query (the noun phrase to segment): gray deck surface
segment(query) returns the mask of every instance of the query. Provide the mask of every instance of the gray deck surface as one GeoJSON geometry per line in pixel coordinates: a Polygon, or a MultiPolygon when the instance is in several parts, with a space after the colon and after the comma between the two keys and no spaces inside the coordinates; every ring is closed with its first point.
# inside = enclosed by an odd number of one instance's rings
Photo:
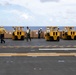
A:
{"type": "MultiPolygon", "coordinates": [[[[49,56],[51,57],[46,56],[42,57],[38,56],[40,57],[34,56],[24,56],[26,57],[18,56],[20,57],[14,56],[6,57],[6,56],[4,57],[0,56],[0,75],[76,75],[76,57],[74,56],[56,56],[58,57],[54,56],[55,57],[49,56]]],[[[64,48],[68,48],[66,47],[72,48],[76,48],[76,40],[61,40],[58,42],[53,41],[49,42],[51,41],[46,41],[43,39],[32,39],[32,41],[26,42],[26,40],[22,41],[14,41],[10,39],[5,39],[6,43],[4,44],[0,44],[0,53],[44,53],[59,52],[57,53],[61,52],[66,53],[71,52],[69,53],[74,52],[76,52],[76,50],[69,50],[71,51],[67,50],[66,51],[64,50],[58,50],[60,51],[56,50],[44,50],[40,51],[39,48],[60,48],[62,46],[64,48]]]]}
{"type": "Polygon", "coordinates": [[[0,57],[0,75],[76,75],[76,57],[0,57]]]}
{"type": "Polygon", "coordinates": [[[4,44],[5,43],[1,44],[0,42],[0,53],[17,53],[15,52],[19,53],[23,53],[36,52],[76,52],[76,50],[74,49],[73,51],[73,49],[69,51],[70,50],[63,50],[65,49],[62,50],[58,50],[60,51],[56,50],[55,49],[58,48],[76,48],[76,40],[60,40],[59,42],[55,41],[45,41],[45,39],[32,39],[32,41],[27,42],[26,40],[22,41],[18,40],[20,41],[14,41],[11,39],[5,39],[6,43],[4,44]],[[50,51],[46,50],[42,51],[44,50],[38,50],[41,48],[45,48],[43,49],[51,48],[49,49],[55,48],[54,50],[48,50],[50,51]]]}

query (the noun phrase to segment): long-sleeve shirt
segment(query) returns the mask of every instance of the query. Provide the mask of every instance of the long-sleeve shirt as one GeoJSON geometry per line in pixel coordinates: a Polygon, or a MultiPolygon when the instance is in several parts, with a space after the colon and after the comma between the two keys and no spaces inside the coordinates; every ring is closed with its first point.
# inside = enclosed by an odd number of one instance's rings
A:
{"type": "Polygon", "coordinates": [[[0,28],[0,34],[2,34],[6,33],[6,30],[4,28],[0,28]]]}

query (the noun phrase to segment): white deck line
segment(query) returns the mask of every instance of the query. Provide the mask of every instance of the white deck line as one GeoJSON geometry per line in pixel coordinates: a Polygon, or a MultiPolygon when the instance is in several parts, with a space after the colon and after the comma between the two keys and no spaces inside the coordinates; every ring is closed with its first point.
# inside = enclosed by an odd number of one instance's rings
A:
{"type": "Polygon", "coordinates": [[[76,50],[76,48],[40,48],[38,49],[43,51],[46,50],[44,51],[49,50],[69,50],[67,51],[72,50],[76,50]]]}

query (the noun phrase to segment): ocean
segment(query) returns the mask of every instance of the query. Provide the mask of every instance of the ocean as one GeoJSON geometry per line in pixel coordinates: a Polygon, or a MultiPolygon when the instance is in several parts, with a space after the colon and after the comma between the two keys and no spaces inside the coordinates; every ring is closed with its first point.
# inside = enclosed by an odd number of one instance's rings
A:
{"type": "MultiPolygon", "coordinates": [[[[28,27],[32,30],[37,30],[41,28],[42,28],[43,32],[44,31],[46,30],[46,26],[30,26],[28,27]]],[[[12,31],[13,30],[12,26],[4,26],[5,29],[9,31],[12,31]]],[[[63,26],[59,26],[59,30],[63,30],[64,27],[63,26]]],[[[26,26],[22,29],[25,30],[26,30],[26,26]]],[[[76,30],[76,27],[73,29],[76,30]]]]}
{"type": "MultiPolygon", "coordinates": [[[[37,30],[41,28],[42,28],[43,31],[46,30],[46,27],[42,26],[31,26],[33,27],[29,26],[30,29],[33,30],[37,30]]],[[[11,27],[13,26],[4,26],[5,29],[9,31],[14,29],[11,27]]],[[[26,30],[26,27],[24,27],[23,30],[26,30]]]]}

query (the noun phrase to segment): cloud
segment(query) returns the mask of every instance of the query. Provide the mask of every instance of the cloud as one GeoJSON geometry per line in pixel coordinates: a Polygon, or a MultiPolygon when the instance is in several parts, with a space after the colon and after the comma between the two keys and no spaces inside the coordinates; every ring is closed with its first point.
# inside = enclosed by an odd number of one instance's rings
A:
{"type": "MultiPolygon", "coordinates": [[[[0,12],[2,12],[4,10],[7,10],[7,12],[5,11],[4,14],[7,14],[4,16],[2,15],[2,18],[3,16],[4,19],[6,15],[7,16],[8,18],[7,13],[9,16],[10,16],[8,13],[12,14],[12,17],[14,14],[15,18],[14,16],[15,20],[14,18],[11,22],[14,20],[18,22],[22,22],[21,23],[23,22],[25,25],[27,22],[27,26],[28,24],[31,25],[44,25],[42,26],[47,25],[68,25],[66,24],[70,25],[68,24],[72,25],[74,24],[73,21],[75,21],[76,17],[76,13],[75,15],[76,11],[75,9],[76,7],[76,0],[1,0],[0,3],[0,5],[5,5],[5,7],[0,7],[0,12]],[[31,19],[33,18],[36,20],[31,19]],[[20,19],[22,20],[17,20],[20,19]],[[10,5],[11,4],[13,5],[10,5]]],[[[9,20],[8,23],[10,22],[9,20]]],[[[3,14],[4,13],[1,13],[2,14],[3,14]]],[[[14,21],[13,23],[15,23],[14,21]]],[[[7,23],[7,20],[6,21],[7,23]]]]}
{"type": "Polygon", "coordinates": [[[2,1],[4,2],[0,2],[1,7],[2,6],[11,5],[8,1],[2,1]]]}
{"type": "Polygon", "coordinates": [[[4,12],[13,14],[17,15],[23,20],[27,19],[26,20],[34,19],[35,18],[31,15],[25,12],[24,12],[17,10],[5,10],[4,12]]]}
{"type": "Polygon", "coordinates": [[[42,2],[59,2],[61,0],[39,0],[42,2]]]}
{"type": "Polygon", "coordinates": [[[26,19],[30,18],[29,17],[29,15],[25,14],[23,14],[20,16],[26,19]]]}
{"type": "Polygon", "coordinates": [[[48,21],[52,22],[53,20],[53,18],[49,18],[51,19],[48,21]]]}

